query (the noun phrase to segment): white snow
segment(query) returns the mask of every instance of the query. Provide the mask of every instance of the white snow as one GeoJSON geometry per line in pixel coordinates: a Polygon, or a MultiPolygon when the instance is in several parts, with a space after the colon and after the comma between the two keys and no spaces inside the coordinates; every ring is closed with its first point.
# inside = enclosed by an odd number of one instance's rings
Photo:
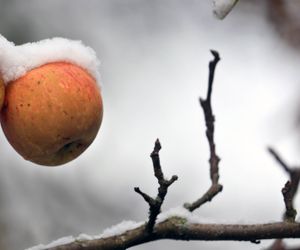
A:
{"type": "Polygon", "coordinates": [[[75,238],[72,236],[68,236],[66,237],[65,237],[58,239],[54,241],[49,244],[45,245],[41,244],[27,249],[25,250],[41,250],[51,248],[58,246],[67,244],[71,243],[75,241],[75,238]]]}
{"type": "Polygon", "coordinates": [[[159,214],[156,223],[158,223],[163,222],[169,218],[174,217],[178,217],[183,218],[187,220],[187,223],[207,223],[209,222],[207,218],[205,219],[200,217],[194,213],[192,213],[186,209],[182,206],[177,206],[179,207],[172,208],[164,212],[159,214]]]}
{"type": "Polygon", "coordinates": [[[54,241],[46,245],[42,244],[26,249],[24,250],[42,250],[55,247],[58,246],[71,243],[75,241],[80,241],[97,239],[110,237],[115,235],[119,235],[125,232],[136,228],[140,226],[146,222],[123,221],[122,222],[116,225],[111,227],[104,230],[102,234],[93,236],[86,234],[81,234],[76,237],[70,236],[61,238],[54,241]]]}
{"type": "Polygon", "coordinates": [[[110,237],[115,235],[119,235],[126,232],[127,231],[134,229],[144,224],[145,222],[126,221],[122,221],[122,222],[116,225],[109,228],[105,229],[101,235],[99,235],[99,238],[105,238],[110,237]]]}
{"type": "Polygon", "coordinates": [[[78,235],[76,238],[77,241],[91,240],[95,239],[95,237],[87,234],[81,233],[83,234],[78,235]]]}
{"type": "MultiPolygon", "coordinates": [[[[61,238],[54,241],[49,244],[45,245],[41,244],[25,250],[42,250],[57,246],[67,244],[76,241],[94,240],[97,239],[106,238],[123,234],[127,231],[135,229],[146,223],[144,222],[127,221],[123,221],[118,224],[104,230],[102,234],[93,236],[86,234],[81,234],[76,237],[70,236],[61,238]]],[[[156,221],[156,224],[160,223],[170,218],[175,217],[179,217],[186,220],[186,224],[191,224],[212,223],[210,224],[218,223],[229,224],[229,221],[221,221],[216,222],[216,220],[212,218],[207,218],[201,217],[194,213],[190,212],[182,206],[178,206],[170,209],[165,212],[159,214],[156,221]]],[[[256,222],[246,222],[242,220],[234,223],[245,224],[253,224],[256,222]]]]}
{"type": "Polygon", "coordinates": [[[77,41],[56,37],[58,38],[47,39],[32,43],[28,43],[16,46],[0,35],[0,71],[2,74],[3,79],[5,83],[16,79],[22,76],[30,70],[48,63],[63,61],[73,63],[85,69],[100,83],[100,75],[98,70],[100,63],[93,49],[84,45],[81,41],[77,41]]]}
{"type": "Polygon", "coordinates": [[[224,19],[233,8],[238,1],[239,0],[213,0],[213,12],[217,18],[222,19],[224,19]]]}

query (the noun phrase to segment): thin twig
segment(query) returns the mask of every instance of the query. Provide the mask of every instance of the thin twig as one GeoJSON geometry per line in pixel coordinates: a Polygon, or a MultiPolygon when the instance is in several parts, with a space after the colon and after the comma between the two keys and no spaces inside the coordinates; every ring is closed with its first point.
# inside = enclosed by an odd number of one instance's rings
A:
{"type": "Polygon", "coordinates": [[[216,66],[220,59],[219,55],[217,51],[211,50],[211,52],[214,58],[209,64],[209,72],[208,87],[206,99],[200,98],[200,103],[204,113],[206,128],[206,135],[208,140],[210,151],[210,157],[209,161],[210,165],[210,178],[212,183],[210,187],[205,194],[196,201],[192,203],[187,203],[183,206],[190,211],[193,211],[198,208],[203,204],[207,202],[212,200],[218,193],[222,191],[222,186],[219,182],[219,169],[218,167],[220,159],[216,153],[216,148],[214,140],[214,124],[215,118],[212,110],[211,101],[213,83],[215,71],[216,66]]]}
{"type": "Polygon", "coordinates": [[[164,177],[160,163],[159,152],[161,148],[161,145],[158,139],[157,139],[155,143],[154,149],[150,156],[152,160],[155,177],[157,178],[159,185],[157,197],[155,199],[143,192],[137,187],[134,188],[135,192],[136,192],[141,195],[144,199],[149,205],[149,218],[145,229],[148,233],[152,233],[157,217],[161,210],[162,205],[168,190],[168,187],[174,183],[178,178],[175,174],[170,180],[166,180],[164,177]]]}
{"type": "Polygon", "coordinates": [[[290,222],[294,222],[297,212],[293,205],[294,199],[298,189],[300,180],[300,168],[293,168],[288,165],[279,155],[275,150],[269,147],[268,150],[270,153],[283,169],[289,174],[290,179],[291,180],[287,182],[282,190],[282,192],[286,209],[285,213],[284,214],[284,220],[290,222]]]}
{"type": "Polygon", "coordinates": [[[280,165],[281,165],[284,170],[288,173],[290,174],[291,172],[291,170],[287,163],[285,162],[273,148],[269,147],[268,150],[269,152],[279,164],[280,165]]]}

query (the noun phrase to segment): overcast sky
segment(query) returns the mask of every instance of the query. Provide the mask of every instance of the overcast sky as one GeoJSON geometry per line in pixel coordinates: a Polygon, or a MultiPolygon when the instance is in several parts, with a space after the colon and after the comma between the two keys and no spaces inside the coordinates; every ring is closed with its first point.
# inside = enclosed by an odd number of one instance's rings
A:
{"type": "MultiPolygon", "coordinates": [[[[208,49],[218,50],[222,59],[217,67],[213,96],[213,106],[216,117],[216,137],[217,151],[222,159],[220,166],[220,181],[224,186],[224,191],[196,212],[199,216],[214,222],[269,222],[281,219],[284,207],[280,191],[288,178],[266,152],[266,146],[271,145],[278,149],[291,164],[299,163],[297,142],[293,126],[299,81],[299,54],[282,41],[266,17],[265,5],[261,4],[252,5],[246,1],[241,1],[230,15],[223,21],[216,20],[211,13],[211,1],[181,0],[92,0],[88,1],[48,0],[8,1],[0,0],[0,13],[3,18],[0,25],[0,33],[19,44],[57,36],[80,40],[95,49],[101,61],[102,92],[104,101],[104,117],[102,126],[94,143],[82,156],[67,165],[56,168],[41,167],[22,159],[10,146],[1,133],[1,209],[0,219],[5,229],[5,249],[19,250],[41,243],[46,243],[63,236],[85,233],[98,234],[104,229],[125,219],[140,221],[147,217],[147,205],[132,189],[137,186],[147,193],[156,195],[157,184],[152,172],[150,155],[156,138],[160,138],[163,148],[161,152],[161,162],[166,176],[177,174],[180,178],[170,189],[163,210],[197,199],[209,187],[208,160],[208,147],[204,132],[203,116],[197,98],[205,95],[208,75],[208,61],[212,58],[208,49]]],[[[271,243],[265,241],[259,246],[248,243],[158,241],[133,248],[138,250],[159,249],[261,249],[271,243]]]]}

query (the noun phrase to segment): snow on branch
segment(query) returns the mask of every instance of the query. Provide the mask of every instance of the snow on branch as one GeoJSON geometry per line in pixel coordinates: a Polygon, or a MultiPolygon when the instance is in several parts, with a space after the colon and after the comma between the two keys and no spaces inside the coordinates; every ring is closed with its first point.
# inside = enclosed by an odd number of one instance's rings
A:
{"type": "Polygon", "coordinates": [[[104,250],[115,250],[126,249],[130,247],[135,246],[152,241],[163,239],[183,240],[187,241],[191,240],[222,241],[247,241],[251,242],[264,239],[285,238],[300,238],[300,227],[299,223],[294,223],[282,222],[266,224],[250,224],[246,225],[236,224],[190,224],[185,218],[177,217],[172,217],[162,222],[155,225],[155,232],[150,234],[146,232],[146,225],[141,226],[131,230],[129,230],[122,234],[104,238],[88,240],[76,240],[71,243],[49,248],[43,248],[41,249],[54,250],[104,250]]]}

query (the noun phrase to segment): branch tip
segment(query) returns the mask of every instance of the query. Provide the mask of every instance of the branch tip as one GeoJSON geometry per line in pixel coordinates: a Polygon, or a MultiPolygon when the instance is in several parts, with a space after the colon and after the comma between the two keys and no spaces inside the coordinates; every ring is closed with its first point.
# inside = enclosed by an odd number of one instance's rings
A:
{"type": "Polygon", "coordinates": [[[178,176],[177,175],[173,175],[170,180],[169,182],[171,182],[171,185],[174,181],[178,180],[178,176]]]}
{"type": "Polygon", "coordinates": [[[155,143],[154,150],[155,151],[159,152],[160,151],[162,147],[161,148],[161,144],[159,140],[160,139],[156,139],[155,143]]]}
{"type": "Polygon", "coordinates": [[[215,60],[219,61],[221,59],[219,55],[218,51],[211,49],[210,51],[213,56],[214,56],[215,60]]]}

